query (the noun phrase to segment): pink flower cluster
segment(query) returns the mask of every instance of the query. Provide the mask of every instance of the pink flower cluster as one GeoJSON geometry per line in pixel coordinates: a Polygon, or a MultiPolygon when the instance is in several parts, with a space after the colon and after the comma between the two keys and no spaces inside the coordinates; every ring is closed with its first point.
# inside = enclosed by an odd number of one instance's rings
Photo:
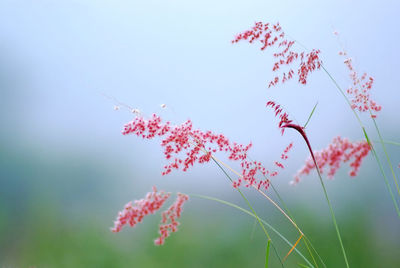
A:
{"type": "Polygon", "coordinates": [[[178,192],[178,196],[176,200],[169,208],[169,209],[163,212],[162,215],[161,225],[159,227],[159,232],[160,236],[153,242],[157,245],[163,245],[165,241],[166,238],[170,236],[171,232],[175,232],[178,230],[177,227],[180,223],[176,219],[180,218],[183,207],[183,204],[190,198],[186,195],[178,192]]]}
{"type": "Polygon", "coordinates": [[[166,193],[162,191],[158,193],[156,187],[153,187],[153,192],[149,192],[144,199],[136,200],[133,205],[132,202],[127,203],[124,208],[123,211],[119,212],[117,219],[114,223],[114,227],[112,228],[112,232],[118,232],[128,223],[132,227],[141,222],[145,216],[149,214],[153,214],[162,207],[166,200],[170,197],[170,193],[166,193]]]}
{"type": "Polygon", "coordinates": [[[299,182],[301,176],[309,174],[313,168],[315,170],[315,162],[316,162],[322,174],[325,167],[329,166],[328,178],[332,178],[336,172],[340,167],[341,163],[352,161],[350,164],[351,169],[350,176],[356,176],[363,160],[368,154],[371,149],[367,141],[353,142],[353,143],[346,139],[337,136],[330,145],[324,150],[317,152],[313,152],[311,146],[304,129],[302,126],[292,123],[292,120],[288,120],[288,114],[284,112],[281,106],[272,101],[268,101],[266,106],[275,110],[275,115],[280,117],[279,127],[283,133],[286,128],[290,128],[294,129],[300,133],[304,139],[310,151],[311,155],[307,160],[305,166],[298,171],[291,184],[295,184],[299,182]]]}
{"type": "Polygon", "coordinates": [[[278,125],[281,130],[282,136],[284,133],[285,128],[284,126],[292,122],[292,120],[289,120],[288,115],[287,113],[283,111],[283,107],[281,105],[277,104],[273,101],[268,101],[266,104],[267,109],[269,107],[270,107],[274,110],[276,118],[277,117],[279,117],[280,121],[278,125]]]}
{"type": "Polygon", "coordinates": [[[157,137],[162,137],[161,145],[164,149],[165,158],[170,162],[164,168],[163,175],[169,174],[173,169],[181,169],[185,171],[196,163],[204,163],[208,162],[212,159],[212,155],[218,151],[228,153],[229,160],[240,162],[242,176],[232,183],[234,187],[239,187],[244,181],[247,187],[254,185],[267,189],[269,185],[269,180],[267,176],[275,176],[279,173],[275,171],[271,172],[264,168],[260,162],[249,160],[247,154],[253,144],[244,145],[230,142],[223,134],[215,134],[210,131],[203,132],[203,131],[194,129],[191,121],[189,120],[180,125],[174,126],[169,122],[163,123],[161,117],[154,114],[151,118],[147,120],[140,116],[138,116],[132,121],[126,124],[122,132],[125,135],[130,134],[134,134],[143,138],[150,139],[157,137]],[[266,179],[257,181],[256,176],[260,172],[266,179]]]}
{"type": "MultiPolygon", "coordinates": [[[[153,186],[153,191],[148,193],[144,199],[136,200],[133,206],[132,201],[125,205],[123,211],[119,212],[117,219],[114,223],[114,227],[110,230],[113,232],[120,232],[127,223],[132,227],[143,220],[144,216],[151,214],[153,214],[161,208],[165,202],[170,197],[170,193],[166,193],[162,191],[158,193],[156,187],[153,186]]],[[[181,217],[184,202],[186,202],[189,198],[187,195],[178,193],[177,199],[170,207],[170,208],[162,213],[162,219],[159,228],[160,237],[153,242],[157,245],[163,245],[166,239],[172,232],[176,232],[179,222],[176,220],[181,217]]]]}
{"type": "MultiPolygon", "coordinates": [[[[351,142],[347,138],[336,137],[330,145],[326,148],[320,151],[314,152],[315,158],[322,174],[325,168],[329,168],[328,174],[327,174],[329,178],[333,178],[335,174],[340,167],[342,163],[345,163],[351,161],[350,165],[351,169],[349,175],[353,177],[357,175],[358,172],[363,160],[368,154],[371,149],[367,141],[351,142]]],[[[296,174],[292,183],[295,184],[299,182],[301,176],[308,175],[315,167],[314,160],[310,157],[306,162],[304,167],[301,168],[296,174]]]]}
{"type": "Polygon", "coordinates": [[[286,66],[288,67],[288,71],[276,76],[269,82],[268,87],[274,86],[280,82],[283,83],[293,78],[295,73],[294,69],[290,66],[295,62],[300,60],[300,64],[297,68],[298,80],[301,84],[306,84],[308,76],[311,72],[321,68],[322,63],[319,57],[320,51],[313,49],[311,52],[307,53],[305,51],[297,52],[293,50],[294,41],[287,38],[280,25],[260,22],[256,22],[254,26],[251,29],[237,35],[231,43],[236,43],[243,40],[247,40],[250,44],[257,40],[261,43],[261,50],[265,50],[269,47],[274,47],[277,51],[272,55],[276,59],[271,71],[276,72],[286,66]]]}
{"type": "MultiPolygon", "coordinates": [[[[352,81],[352,85],[347,89],[347,93],[352,96],[351,102],[352,109],[355,109],[361,112],[369,111],[370,110],[375,112],[379,112],[383,108],[374,101],[370,99],[370,91],[373,85],[374,79],[370,76],[367,75],[367,73],[362,73],[361,78],[354,68],[353,63],[351,58],[345,58],[344,62],[350,73],[350,77],[352,81]]],[[[339,55],[346,57],[348,54],[344,51],[340,51],[339,55]]],[[[373,113],[372,117],[374,118],[377,116],[373,113]]]]}

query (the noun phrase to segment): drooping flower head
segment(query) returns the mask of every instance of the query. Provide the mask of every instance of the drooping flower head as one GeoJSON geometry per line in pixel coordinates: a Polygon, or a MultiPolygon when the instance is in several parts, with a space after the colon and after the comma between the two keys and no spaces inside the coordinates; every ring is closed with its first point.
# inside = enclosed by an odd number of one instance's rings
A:
{"type": "MultiPolygon", "coordinates": [[[[136,224],[141,222],[146,215],[153,214],[161,208],[171,195],[163,191],[158,192],[155,186],[153,186],[153,191],[149,193],[142,199],[127,203],[122,211],[118,215],[117,219],[114,223],[114,227],[110,229],[113,232],[120,232],[125,225],[128,224],[132,227],[136,226],[136,224]]],[[[162,218],[159,230],[160,237],[153,242],[157,245],[163,245],[167,237],[169,237],[172,232],[176,232],[179,224],[177,220],[181,215],[183,209],[183,205],[189,198],[186,194],[178,193],[176,200],[169,208],[162,213],[162,218]]]]}
{"type": "Polygon", "coordinates": [[[308,75],[314,71],[321,68],[322,62],[319,57],[320,50],[314,49],[307,53],[308,52],[300,50],[295,52],[294,47],[295,41],[287,38],[279,23],[275,24],[256,22],[252,28],[237,35],[231,43],[237,43],[240,41],[247,41],[251,44],[258,40],[261,45],[260,49],[263,51],[267,49],[274,49],[273,57],[275,58],[272,68],[273,72],[281,71],[281,74],[279,74],[269,81],[268,87],[274,86],[281,82],[284,83],[294,77],[296,71],[298,78],[298,82],[305,85],[307,83],[308,75]],[[283,71],[284,67],[286,67],[287,71],[283,71]],[[298,66],[294,66],[296,62],[298,66]]]}
{"type": "Polygon", "coordinates": [[[124,225],[128,224],[132,227],[141,222],[146,215],[153,214],[162,207],[166,200],[170,197],[170,193],[166,193],[162,191],[158,192],[155,186],[153,186],[153,191],[148,193],[143,199],[137,200],[133,202],[135,203],[130,202],[126,204],[124,208],[118,215],[117,219],[114,223],[114,227],[112,228],[112,232],[120,232],[124,225]]]}
{"type": "Polygon", "coordinates": [[[305,166],[300,169],[295,176],[295,177],[291,184],[295,184],[300,181],[300,177],[309,174],[311,170],[315,169],[317,164],[321,174],[323,173],[325,168],[329,167],[328,177],[332,179],[336,172],[340,167],[342,163],[350,162],[351,171],[349,175],[353,177],[356,176],[358,172],[363,160],[368,154],[371,149],[367,141],[351,142],[347,139],[339,137],[336,137],[330,145],[326,149],[319,151],[313,151],[305,131],[304,127],[297,124],[292,123],[292,120],[289,120],[286,112],[283,112],[281,106],[272,101],[268,101],[266,106],[275,110],[275,116],[279,116],[280,120],[279,125],[283,135],[285,128],[290,128],[294,129],[300,133],[304,139],[310,152],[310,156],[306,162],[305,166]]]}

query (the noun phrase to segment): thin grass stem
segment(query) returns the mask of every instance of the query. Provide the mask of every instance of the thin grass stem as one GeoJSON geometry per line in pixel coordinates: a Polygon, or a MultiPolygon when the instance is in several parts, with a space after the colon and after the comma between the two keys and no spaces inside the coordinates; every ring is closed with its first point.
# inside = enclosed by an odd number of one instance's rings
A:
{"type": "MultiPolygon", "coordinates": [[[[194,194],[190,194],[190,196],[192,196],[200,198],[218,202],[225,205],[235,208],[247,214],[256,219],[257,219],[256,215],[255,215],[250,211],[230,202],[216,198],[204,195],[194,194]]],[[[260,220],[263,224],[277,235],[287,244],[291,247],[293,247],[293,244],[289,242],[289,240],[276,229],[267,222],[264,220],[260,218],[260,220]]],[[[294,250],[310,267],[314,267],[308,259],[296,248],[294,250]]]]}

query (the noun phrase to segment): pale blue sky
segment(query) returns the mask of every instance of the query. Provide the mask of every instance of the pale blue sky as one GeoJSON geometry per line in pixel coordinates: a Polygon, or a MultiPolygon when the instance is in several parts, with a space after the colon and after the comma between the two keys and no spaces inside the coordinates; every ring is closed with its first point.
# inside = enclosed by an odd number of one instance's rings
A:
{"type": "MultiPolygon", "coordinates": [[[[124,111],[113,112],[113,103],[103,98],[102,93],[110,95],[148,114],[156,112],[177,123],[190,118],[197,127],[224,133],[233,140],[244,143],[254,141],[253,154],[262,161],[271,162],[291,140],[297,145],[292,168],[287,175],[299,168],[307,152],[296,133],[289,133],[281,137],[272,114],[265,109],[266,100],[272,98],[283,104],[299,122],[304,122],[315,103],[320,102],[317,111],[309,126],[309,134],[316,149],[323,147],[337,135],[347,136],[354,140],[363,138],[358,125],[342,98],[323,72],[311,74],[309,84],[305,87],[293,82],[271,89],[267,89],[267,81],[272,77],[270,56],[247,44],[232,45],[230,41],[235,34],[250,27],[258,20],[274,22],[279,21],[286,32],[309,47],[321,49],[323,62],[343,87],[349,83],[343,61],[337,54],[340,47],[332,32],[337,30],[360,71],[366,71],[376,79],[373,96],[384,108],[378,119],[388,137],[394,139],[398,130],[399,74],[400,66],[398,45],[400,33],[398,14],[400,6],[397,1],[182,1],[175,0],[166,1],[11,1],[3,0],[0,4],[0,53],[2,77],[7,77],[3,94],[2,120],[6,126],[2,138],[12,147],[15,142],[44,151],[89,155],[94,154],[102,161],[109,159],[128,165],[133,162],[141,164],[141,170],[155,181],[163,165],[162,155],[157,142],[145,143],[133,137],[124,137],[119,133],[124,123],[131,119],[132,115],[124,111]],[[159,106],[163,103],[174,110],[161,111],[159,106]]],[[[199,169],[198,176],[215,173],[214,169],[199,169]]],[[[127,168],[128,175],[137,172],[127,168]]]]}

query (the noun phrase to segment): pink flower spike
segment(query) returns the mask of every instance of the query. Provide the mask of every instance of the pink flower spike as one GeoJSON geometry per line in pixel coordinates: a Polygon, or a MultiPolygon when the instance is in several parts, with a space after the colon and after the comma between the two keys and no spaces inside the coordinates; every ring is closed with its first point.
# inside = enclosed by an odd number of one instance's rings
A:
{"type": "MultiPolygon", "coordinates": [[[[254,185],[264,186],[266,190],[269,186],[268,179],[257,181],[256,175],[266,175],[270,172],[257,161],[250,161],[248,157],[248,152],[253,145],[250,143],[245,145],[232,142],[222,134],[216,134],[211,131],[203,131],[193,128],[193,123],[189,120],[180,125],[172,125],[168,122],[164,123],[160,116],[154,114],[150,119],[146,119],[139,115],[132,121],[126,124],[122,132],[125,135],[132,134],[145,139],[153,139],[157,137],[161,137],[161,145],[164,150],[164,155],[168,163],[164,168],[162,175],[166,175],[170,173],[174,170],[179,170],[186,171],[196,163],[203,164],[211,161],[214,154],[219,151],[226,153],[229,160],[239,162],[242,169],[241,172],[242,177],[233,182],[233,187],[240,187],[243,182],[246,187],[254,185]]],[[[291,122],[286,119],[287,115],[280,115],[281,119],[286,122],[291,122]]],[[[276,106],[277,113],[281,113],[282,109],[276,106]]],[[[277,172],[272,174],[277,175],[277,172]]]]}
{"type": "Polygon", "coordinates": [[[190,198],[186,195],[181,193],[178,193],[178,195],[174,203],[167,210],[162,213],[162,218],[161,223],[159,227],[159,232],[160,236],[156,239],[154,241],[155,245],[163,245],[165,241],[166,238],[169,237],[172,232],[176,232],[178,229],[179,222],[176,220],[181,217],[181,215],[183,208],[183,204],[190,198]]]}
{"type": "MultiPolygon", "coordinates": [[[[351,169],[349,175],[353,177],[356,176],[361,166],[363,160],[368,154],[371,149],[367,141],[351,142],[347,138],[336,137],[330,145],[326,148],[320,151],[314,152],[315,159],[320,169],[321,173],[323,173],[325,168],[329,168],[328,174],[328,178],[333,178],[335,174],[342,164],[350,161],[350,165],[351,169]]],[[[295,176],[293,181],[290,183],[294,184],[299,183],[301,176],[307,175],[316,167],[313,160],[311,157],[306,160],[305,166],[300,169],[295,176]]]]}
{"type": "MultiPolygon", "coordinates": [[[[284,131],[286,127],[286,125],[290,124],[292,121],[293,120],[289,120],[288,115],[286,112],[283,112],[283,108],[279,105],[278,105],[273,101],[268,101],[266,105],[267,108],[270,107],[274,109],[275,111],[275,116],[278,117],[279,117],[280,121],[278,125],[281,130],[282,136],[284,133],[284,131]]],[[[287,149],[290,150],[291,147],[287,149]]]]}
{"type": "Polygon", "coordinates": [[[294,77],[295,72],[291,66],[296,62],[300,62],[297,68],[298,82],[305,85],[309,74],[314,71],[321,68],[322,62],[319,57],[320,51],[314,49],[308,53],[304,51],[295,51],[293,48],[295,41],[287,38],[281,27],[278,23],[274,25],[269,23],[257,22],[252,28],[237,35],[236,36],[232,43],[237,43],[240,41],[246,41],[250,43],[253,43],[258,40],[261,45],[260,49],[263,51],[267,49],[274,49],[273,57],[276,59],[272,66],[272,72],[281,72],[281,74],[277,75],[267,83],[269,88],[280,83],[278,82],[284,83],[294,77]],[[286,72],[283,70],[286,65],[290,69],[286,72]]]}
{"type": "MultiPolygon", "coordinates": [[[[372,88],[374,81],[372,77],[367,75],[367,73],[364,73],[361,75],[357,72],[353,65],[353,60],[350,58],[345,58],[344,63],[347,68],[349,72],[349,76],[351,80],[351,84],[346,91],[349,96],[350,94],[351,101],[351,105],[352,109],[357,110],[361,112],[371,111],[371,116],[374,120],[377,116],[375,113],[380,111],[383,108],[370,98],[370,91],[372,88]]],[[[344,51],[339,53],[339,55],[346,57],[347,55],[346,51],[344,51]]]]}
{"type": "Polygon", "coordinates": [[[137,223],[141,222],[146,215],[153,214],[162,207],[162,206],[169,197],[171,193],[165,193],[164,191],[158,192],[155,186],[153,186],[153,191],[148,193],[144,199],[136,200],[133,205],[132,202],[127,203],[122,211],[118,215],[117,219],[114,223],[114,227],[110,229],[113,232],[120,232],[124,225],[129,223],[131,227],[134,227],[137,223]]]}

